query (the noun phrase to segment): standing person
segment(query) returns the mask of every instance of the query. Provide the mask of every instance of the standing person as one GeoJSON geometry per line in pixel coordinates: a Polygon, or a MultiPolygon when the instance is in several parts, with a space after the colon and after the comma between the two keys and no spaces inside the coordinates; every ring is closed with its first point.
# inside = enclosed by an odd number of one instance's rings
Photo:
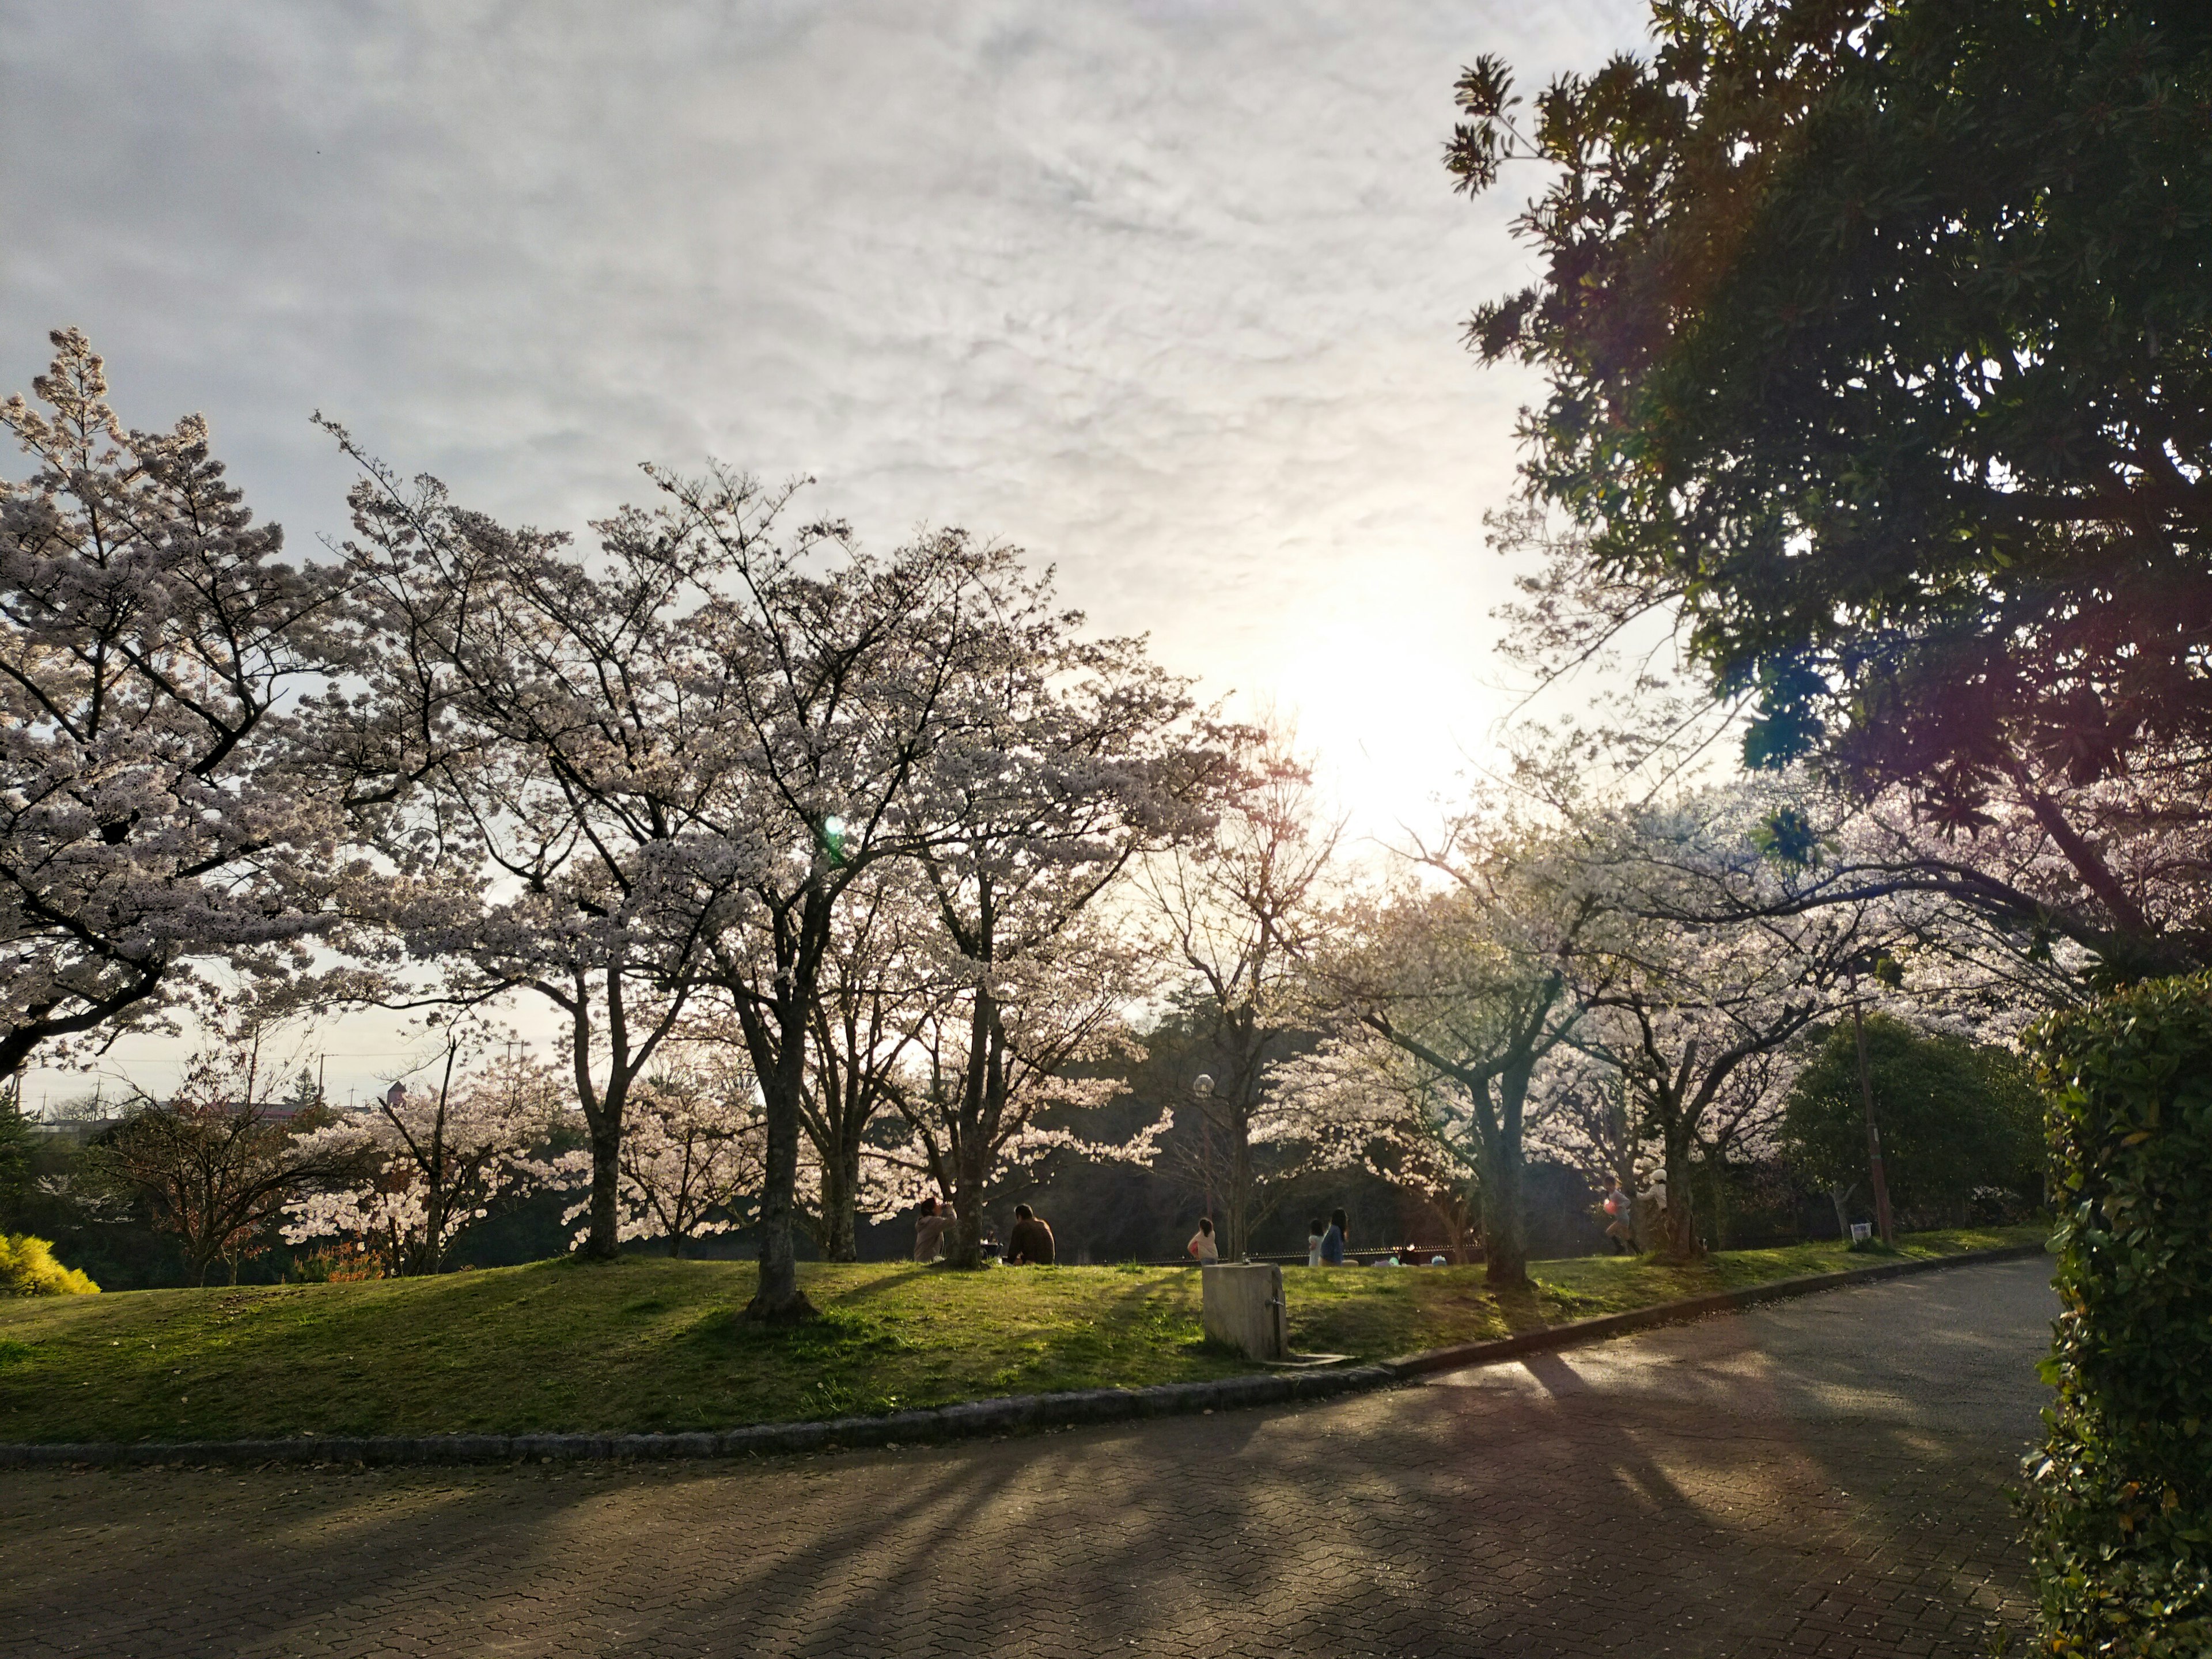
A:
{"type": "Polygon", "coordinates": [[[1030,1206],[1024,1204],[1016,1206],[1014,1224],[1008,1235],[1005,1259],[1008,1266],[1055,1264],[1055,1239],[1048,1224],[1036,1217],[1030,1206]]]}
{"type": "Polygon", "coordinates": [[[1306,1267],[1314,1267],[1322,1264],[1322,1255],[1325,1224],[1318,1218],[1310,1219],[1306,1267]]]}
{"type": "Polygon", "coordinates": [[[1634,1254],[1634,1237],[1632,1202],[1616,1178],[1602,1204],[1608,1222],[1604,1230],[1615,1255],[1634,1254]]]}
{"type": "Polygon", "coordinates": [[[957,1217],[949,1203],[939,1198],[933,1197],[923,1200],[917,1220],[913,1260],[925,1263],[939,1259],[945,1237],[957,1217]]]}
{"type": "Polygon", "coordinates": [[[1347,1227],[1346,1212],[1340,1208],[1332,1211],[1329,1226],[1322,1237],[1320,1248],[1321,1262],[1324,1265],[1340,1266],[1344,1264],[1347,1227]]]}
{"type": "Polygon", "coordinates": [[[1214,1235],[1213,1224],[1210,1218],[1201,1218],[1198,1224],[1198,1231],[1187,1243],[1187,1252],[1202,1265],[1216,1265],[1219,1259],[1218,1248],[1214,1235]]]}
{"type": "Polygon", "coordinates": [[[1643,1222],[1639,1246],[1649,1246],[1651,1241],[1651,1230],[1655,1224],[1662,1224],[1669,1206],[1666,1171],[1662,1165],[1653,1170],[1648,1188],[1637,1194],[1631,1220],[1640,1214],[1643,1222]]]}

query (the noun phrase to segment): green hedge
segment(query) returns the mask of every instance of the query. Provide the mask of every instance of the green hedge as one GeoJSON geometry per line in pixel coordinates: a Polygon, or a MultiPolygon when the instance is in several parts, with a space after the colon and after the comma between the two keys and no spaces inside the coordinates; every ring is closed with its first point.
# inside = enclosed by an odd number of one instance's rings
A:
{"type": "Polygon", "coordinates": [[[2201,1659],[2212,1650],[2212,975],[2146,983],[2045,1022],[2030,1038],[2049,1097],[2062,1312],[2045,1376],[2058,1389],[2044,1448],[2028,1459],[2026,1495],[2050,1653],[2116,1659],[2201,1659]]]}

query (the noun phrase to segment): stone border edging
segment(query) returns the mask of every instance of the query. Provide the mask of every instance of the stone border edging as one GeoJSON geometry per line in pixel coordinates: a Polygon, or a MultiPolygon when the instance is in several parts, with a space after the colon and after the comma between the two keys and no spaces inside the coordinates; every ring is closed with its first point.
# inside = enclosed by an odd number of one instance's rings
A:
{"type": "Polygon", "coordinates": [[[1342,1370],[1260,1374],[1212,1381],[1006,1397],[878,1416],[664,1434],[462,1434],[345,1437],[186,1443],[0,1443],[0,1468],[179,1464],[352,1463],[386,1465],[631,1459],[713,1458],[949,1441],[1033,1428],[1117,1421],[1316,1400],[1384,1387],[1424,1374],[1476,1365],[1844,1286],[1958,1266],[2042,1255],[2045,1247],[2034,1244],[1966,1252],[1779,1280],[1580,1321],[1509,1337],[1437,1349],[1342,1370]]]}
{"type": "Polygon", "coordinates": [[[1401,1379],[1508,1359],[1526,1353],[1572,1346],[1643,1329],[1856,1285],[1969,1264],[2030,1257],[2046,1254],[2043,1244],[2025,1244],[1877,1264],[1869,1267],[1777,1280],[1582,1320],[1508,1337],[1430,1350],[1381,1362],[1379,1368],[1401,1379]]]}
{"type": "Polygon", "coordinates": [[[283,1439],[187,1443],[0,1443],[0,1468],[63,1465],[327,1463],[400,1464],[501,1462],[534,1460],[710,1458],[955,1440],[1028,1428],[1106,1422],[1317,1399],[1388,1385],[1396,1378],[1381,1364],[1334,1371],[1262,1374],[1211,1381],[997,1398],[882,1416],[753,1425],[727,1431],[647,1434],[449,1434],[409,1437],[323,1436],[283,1439]]]}

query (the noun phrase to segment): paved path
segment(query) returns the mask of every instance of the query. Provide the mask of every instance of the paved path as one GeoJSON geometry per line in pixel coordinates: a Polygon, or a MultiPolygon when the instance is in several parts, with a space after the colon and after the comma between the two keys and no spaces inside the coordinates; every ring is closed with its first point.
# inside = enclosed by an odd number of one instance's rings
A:
{"type": "Polygon", "coordinates": [[[2056,1310],[2044,1263],[2030,1260],[1893,1281],[1301,1410],[1237,1413],[975,1443],[724,1465],[362,1472],[21,1471],[0,1474],[0,1656],[557,1655],[1058,1656],[1061,1655],[1340,1656],[1982,1656],[1994,1622],[2018,1628],[2029,1611],[2002,1487],[2035,1429],[2040,1390],[2032,1373],[2056,1310]]]}

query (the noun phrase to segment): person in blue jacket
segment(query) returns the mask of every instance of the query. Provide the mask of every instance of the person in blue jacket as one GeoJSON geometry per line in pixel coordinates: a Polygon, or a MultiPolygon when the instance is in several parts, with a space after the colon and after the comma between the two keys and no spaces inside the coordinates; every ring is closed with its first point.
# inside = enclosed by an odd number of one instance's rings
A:
{"type": "Polygon", "coordinates": [[[1330,1224],[1322,1237],[1320,1251],[1321,1261],[1325,1265],[1340,1266],[1344,1264],[1347,1222],[1346,1211],[1340,1208],[1331,1212],[1330,1224]]]}

